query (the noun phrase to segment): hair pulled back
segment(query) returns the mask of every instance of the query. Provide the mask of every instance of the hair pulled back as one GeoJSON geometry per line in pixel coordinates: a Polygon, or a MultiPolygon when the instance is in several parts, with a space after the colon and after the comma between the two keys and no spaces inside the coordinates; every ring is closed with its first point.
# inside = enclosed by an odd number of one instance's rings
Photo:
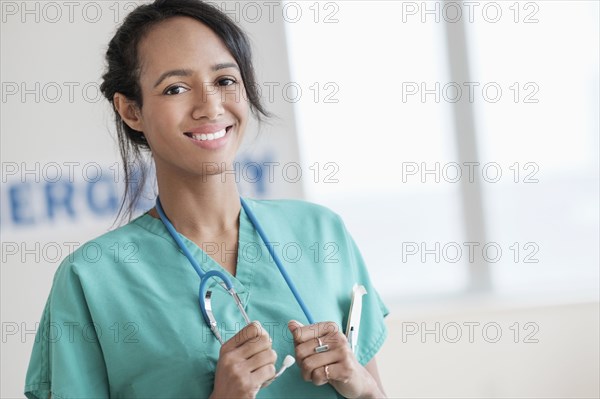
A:
{"type": "Polygon", "coordinates": [[[213,5],[197,0],[157,0],[152,3],[139,6],[129,13],[109,43],[105,58],[107,64],[100,90],[113,107],[120,153],[125,180],[125,190],[117,217],[124,215],[130,220],[146,184],[148,173],[148,166],[144,160],[143,151],[150,149],[142,132],[135,131],[124,122],[114,106],[114,95],[119,92],[141,108],[143,104],[140,83],[140,61],[138,55],[138,45],[153,26],[167,19],[179,16],[187,16],[195,19],[209,27],[223,42],[235,60],[239,67],[251,111],[259,121],[270,115],[262,105],[256,81],[249,41],[245,33],[224,13],[213,5]]]}

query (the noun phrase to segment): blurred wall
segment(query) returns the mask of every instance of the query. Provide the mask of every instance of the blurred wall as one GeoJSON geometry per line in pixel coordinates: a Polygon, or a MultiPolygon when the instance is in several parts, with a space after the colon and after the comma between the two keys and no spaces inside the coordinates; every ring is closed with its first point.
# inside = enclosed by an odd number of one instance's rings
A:
{"type": "Polygon", "coordinates": [[[549,304],[519,303],[472,298],[473,300],[452,300],[436,305],[397,305],[392,308],[393,316],[388,319],[389,337],[379,355],[380,371],[388,397],[431,398],[508,398],[512,397],[551,398],[598,398],[600,394],[599,376],[600,372],[598,315],[600,311],[598,303],[549,304]]]}

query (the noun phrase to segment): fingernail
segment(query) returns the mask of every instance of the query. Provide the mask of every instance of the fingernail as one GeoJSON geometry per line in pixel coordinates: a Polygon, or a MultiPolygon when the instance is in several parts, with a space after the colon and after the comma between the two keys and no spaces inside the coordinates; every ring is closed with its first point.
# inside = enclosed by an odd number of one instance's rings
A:
{"type": "Polygon", "coordinates": [[[291,320],[289,321],[295,323],[300,327],[304,327],[304,325],[298,321],[296,320],[291,320]]]}

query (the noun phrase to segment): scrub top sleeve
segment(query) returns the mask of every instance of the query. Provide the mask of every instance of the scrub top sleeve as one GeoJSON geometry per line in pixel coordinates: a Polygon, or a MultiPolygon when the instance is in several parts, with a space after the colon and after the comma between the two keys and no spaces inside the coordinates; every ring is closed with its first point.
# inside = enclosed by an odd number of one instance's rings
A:
{"type": "Polygon", "coordinates": [[[98,323],[94,323],[90,315],[81,283],[75,266],[65,261],[57,270],[51,291],[44,310],[33,347],[25,384],[25,396],[30,399],[48,399],[49,395],[56,399],[79,398],[109,398],[109,388],[106,367],[96,331],[98,323]]]}
{"type": "Polygon", "coordinates": [[[384,318],[389,314],[389,310],[382,300],[377,291],[372,284],[368,271],[363,258],[353,238],[344,226],[345,239],[352,265],[352,270],[356,283],[364,286],[367,292],[363,297],[361,318],[359,331],[358,346],[356,353],[355,353],[358,360],[362,365],[366,365],[376,354],[379,351],[387,337],[387,329],[384,318]]]}

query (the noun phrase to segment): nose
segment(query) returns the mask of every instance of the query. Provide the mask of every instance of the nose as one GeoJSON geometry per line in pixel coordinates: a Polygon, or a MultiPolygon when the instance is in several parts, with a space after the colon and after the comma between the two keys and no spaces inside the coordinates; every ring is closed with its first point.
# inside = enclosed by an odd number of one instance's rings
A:
{"type": "Polygon", "coordinates": [[[204,83],[201,90],[196,90],[192,112],[192,117],[194,120],[198,120],[202,118],[206,118],[210,120],[215,120],[224,113],[222,93],[218,86],[211,83],[204,83]]]}

